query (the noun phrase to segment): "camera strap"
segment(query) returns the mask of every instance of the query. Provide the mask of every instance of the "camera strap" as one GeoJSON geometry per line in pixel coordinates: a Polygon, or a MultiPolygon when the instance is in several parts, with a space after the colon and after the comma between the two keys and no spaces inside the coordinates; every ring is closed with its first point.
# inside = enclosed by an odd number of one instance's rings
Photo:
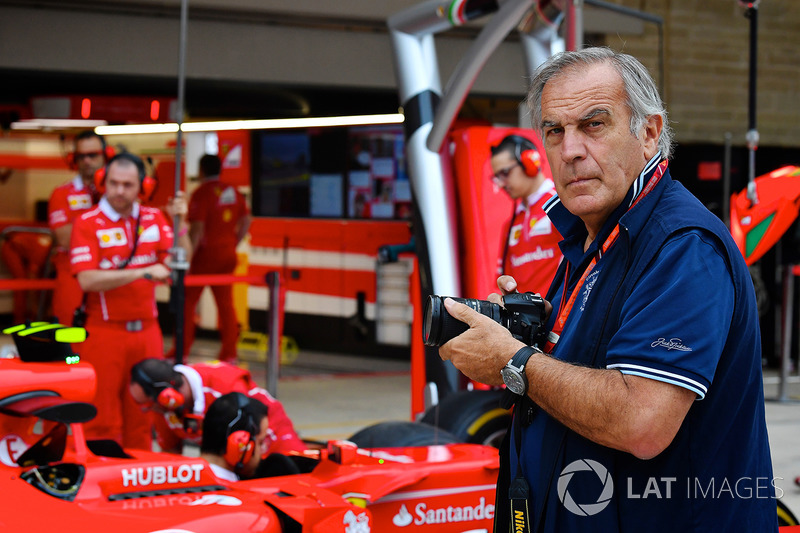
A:
{"type": "Polygon", "coordinates": [[[523,422],[522,417],[528,418],[525,405],[525,396],[519,396],[514,407],[514,415],[512,423],[512,430],[517,461],[517,474],[511,481],[508,494],[510,509],[510,530],[516,533],[530,533],[532,521],[529,504],[530,496],[530,487],[528,482],[522,474],[521,457],[521,435],[523,422]]]}

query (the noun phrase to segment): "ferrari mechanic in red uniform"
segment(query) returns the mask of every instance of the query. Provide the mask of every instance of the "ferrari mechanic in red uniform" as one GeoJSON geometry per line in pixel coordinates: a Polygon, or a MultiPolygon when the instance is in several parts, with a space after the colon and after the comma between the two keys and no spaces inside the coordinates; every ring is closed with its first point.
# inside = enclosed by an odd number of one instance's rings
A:
{"type": "MultiPolygon", "coordinates": [[[[87,437],[113,439],[128,448],[151,449],[150,423],[129,395],[127,388],[131,366],[147,357],[163,357],[163,339],[157,319],[155,284],[169,280],[170,270],[164,263],[174,239],[172,227],[159,209],[140,205],[137,198],[150,181],[141,158],[126,152],[114,156],[96,180],[99,190],[105,190],[98,206],[75,221],[71,241],[71,265],[80,285],[88,294],[86,302],[86,326],[89,336],[80,348],[80,357],[94,366],[98,384],[96,397],[97,417],[85,425],[87,437]]],[[[166,207],[170,216],[185,214],[187,209],[184,197],[180,194],[166,207]]],[[[189,237],[184,233],[178,244],[190,251],[189,237]]]]}
{"type": "MultiPolygon", "coordinates": [[[[219,156],[206,154],[199,160],[199,176],[203,183],[192,194],[189,204],[188,220],[190,224],[190,235],[194,252],[189,271],[189,275],[216,274],[233,274],[237,263],[236,247],[247,233],[250,223],[249,211],[244,196],[233,186],[220,183],[222,164],[219,156]]],[[[233,361],[237,358],[236,346],[239,334],[239,326],[234,309],[232,285],[210,285],[217,307],[221,346],[218,358],[223,361],[233,361]]],[[[204,286],[187,286],[185,292],[184,356],[188,353],[195,336],[195,310],[204,286]]]]}
{"type": "Polygon", "coordinates": [[[75,219],[92,208],[97,201],[97,196],[93,183],[95,173],[104,166],[113,151],[107,147],[105,139],[91,130],[85,130],[77,135],[74,140],[74,151],[69,157],[71,165],[77,169],[78,173],[71,181],[56,188],[51,194],[48,205],[48,222],[54,238],[55,252],[52,259],[57,279],[57,286],[52,293],[52,314],[61,324],[70,325],[75,309],[81,304],[82,290],[72,274],[70,264],[69,251],[72,227],[75,219]]]}
{"type": "Polygon", "coordinates": [[[269,415],[267,407],[262,403],[238,392],[232,392],[216,398],[209,406],[203,421],[202,440],[200,447],[200,457],[208,462],[211,469],[218,478],[225,481],[238,481],[242,479],[253,479],[260,464],[268,455],[269,431],[269,415]]]}
{"type": "Polygon", "coordinates": [[[532,141],[520,135],[509,135],[502,139],[499,144],[491,148],[491,163],[494,183],[503,189],[515,203],[514,214],[504,227],[500,254],[498,258],[498,275],[510,275],[516,279],[520,290],[546,294],[562,257],[558,244],[561,239],[559,232],[554,228],[542,208],[545,202],[555,195],[555,183],[543,173],[541,157],[532,141]]]}
{"type": "Polygon", "coordinates": [[[298,436],[282,404],[267,391],[257,385],[249,371],[225,362],[182,364],[175,365],[160,358],[148,358],[133,366],[130,376],[130,396],[142,407],[156,413],[154,423],[158,443],[164,451],[180,453],[184,441],[200,445],[202,420],[212,402],[221,396],[233,392],[239,392],[267,406],[269,418],[269,429],[267,433],[266,453],[283,453],[306,450],[306,446],[298,436]]]}

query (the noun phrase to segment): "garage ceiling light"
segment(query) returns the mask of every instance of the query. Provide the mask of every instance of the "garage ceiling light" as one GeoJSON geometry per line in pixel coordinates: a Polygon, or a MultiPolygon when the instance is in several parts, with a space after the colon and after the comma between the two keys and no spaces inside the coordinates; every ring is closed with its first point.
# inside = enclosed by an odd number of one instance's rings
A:
{"type": "Polygon", "coordinates": [[[13,130],[28,130],[32,131],[45,130],[43,131],[74,128],[83,128],[88,129],[106,125],[108,123],[104,120],[63,119],[53,119],[37,118],[35,119],[28,119],[12,122],[10,128],[13,130]]]}
{"type": "MultiPolygon", "coordinates": [[[[404,115],[400,113],[382,114],[281,119],[232,120],[226,121],[192,122],[186,122],[181,125],[182,132],[198,132],[264,129],[281,129],[344,126],[398,124],[402,124],[404,120],[404,115]]],[[[118,125],[99,126],[94,130],[100,135],[159,133],[176,133],[178,129],[178,123],[118,125]]]]}

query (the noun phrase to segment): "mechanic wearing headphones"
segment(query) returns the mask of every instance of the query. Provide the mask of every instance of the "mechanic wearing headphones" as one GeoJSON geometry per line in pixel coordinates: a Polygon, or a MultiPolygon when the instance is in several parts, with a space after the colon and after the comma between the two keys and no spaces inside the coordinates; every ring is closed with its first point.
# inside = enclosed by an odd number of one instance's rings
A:
{"type": "MultiPolygon", "coordinates": [[[[145,357],[163,357],[163,338],[157,319],[155,284],[169,280],[170,270],[164,263],[174,240],[173,229],[164,214],[157,208],[141,206],[137,199],[141,196],[148,198],[155,188],[155,181],[148,176],[142,159],[130,153],[124,152],[114,156],[95,176],[95,186],[103,195],[97,207],[75,220],[71,240],[71,265],[81,287],[85,292],[85,326],[89,334],[80,351],[81,358],[94,366],[98,385],[94,403],[99,411],[95,419],[85,424],[87,438],[114,439],[127,448],[151,449],[151,435],[148,417],[142,413],[127,391],[131,367],[145,357]]],[[[179,193],[167,206],[168,216],[185,215],[188,210],[183,194],[179,193]]],[[[178,244],[190,252],[190,243],[185,231],[181,231],[178,244]]]]}
{"type": "Polygon", "coordinates": [[[94,175],[113,155],[113,149],[107,145],[103,137],[90,130],[84,130],[74,137],[74,150],[67,157],[70,168],[77,170],[78,174],[70,181],[53,190],[48,203],[48,223],[54,239],[54,254],[52,258],[58,283],[52,294],[52,313],[60,323],[67,325],[71,323],[75,309],[81,304],[82,290],[72,274],[69,259],[69,251],[72,227],[76,218],[93,208],[97,201],[97,194],[94,187],[94,175]]]}
{"type": "Polygon", "coordinates": [[[232,392],[215,399],[208,408],[202,424],[202,442],[200,448],[200,457],[208,462],[215,475],[222,480],[235,481],[254,477],[260,461],[267,453],[269,424],[267,407],[261,402],[250,399],[247,395],[237,392],[232,392]]]}
{"type": "Polygon", "coordinates": [[[561,237],[543,210],[544,203],[555,195],[554,182],[544,174],[542,159],[533,141],[519,135],[508,135],[491,148],[492,179],[495,185],[503,189],[515,203],[513,214],[504,227],[500,254],[498,258],[498,275],[511,275],[517,282],[520,290],[546,294],[562,257],[558,244],[561,237]]]}
{"type": "Polygon", "coordinates": [[[130,395],[139,406],[162,415],[153,417],[157,441],[162,450],[174,453],[181,453],[184,440],[199,445],[201,423],[211,403],[220,396],[233,392],[240,392],[261,403],[269,409],[270,419],[266,447],[267,451],[285,453],[305,450],[306,446],[298,436],[281,403],[262,388],[258,387],[249,371],[229,363],[223,362],[176,365],[159,358],[148,358],[133,366],[130,375],[130,395]]]}

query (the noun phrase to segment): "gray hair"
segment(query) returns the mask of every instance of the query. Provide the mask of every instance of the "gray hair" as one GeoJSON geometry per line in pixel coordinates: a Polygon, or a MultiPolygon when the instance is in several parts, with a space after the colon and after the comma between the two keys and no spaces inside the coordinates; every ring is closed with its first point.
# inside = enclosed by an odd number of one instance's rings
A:
{"type": "Polygon", "coordinates": [[[633,56],[616,52],[606,47],[591,47],[576,51],[566,51],[554,55],[537,68],[532,79],[526,102],[530,110],[533,129],[542,134],[542,117],[541,100],[545,84],[564,70],[579,65],[591,65],[601,63],[609,63],[614,67],[621,77],[627,97],[627,104],[631,112],[630,130],[633,135],[637,136],[650,116],[659,115],[663,120],[663,126],[658,142],[658,147],[664,159],[669,159],[672,153],[673,143],[673,132],[669,124],[666,110],[655,83],[646,68],[633,56]]]}

